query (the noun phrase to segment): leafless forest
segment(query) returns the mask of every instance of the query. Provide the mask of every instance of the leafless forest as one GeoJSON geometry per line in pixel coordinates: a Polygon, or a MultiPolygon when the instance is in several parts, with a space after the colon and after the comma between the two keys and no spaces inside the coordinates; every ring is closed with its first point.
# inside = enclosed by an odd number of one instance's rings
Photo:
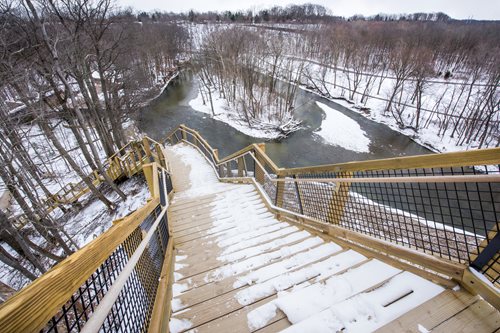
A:
{"type": "Polygon", "coordinates": [[[201,80],[207,93],[209,86],[226,98],[230,106],[252,125],[252,119],[259,119],[264,108],[267,119],[271,117],[280,124],[289,123],[294,105],[294,89],[276,90],[276,78],[308,88],[326,97],[344,99],[375,119],[392,123],[402,130],[411,130],[410,134],[417,135],[421,132],[435,137],[435,141],[444,138],[455,147],[480,148],[500,145],[499,127],[500,115],[499,109],[500,97],[498,87],[500,76],[500,61],[498,57],[500,44],[499,25],[495,22],[482,22],[399,20],[392,21],[364,20],[336,21],[302,25],[295,24],[237,25],[205,25],[195,31],[202,38],[198,60],[201,80]]]}
{"type": "Polygon", "coordinates": [[[328,98],[343,99],[364,115],[396,126],[410,135],[431,137],[435,141],[446,139],[447,144],[460,149],[500,146],[500,92],[500,26],[499,22],[457,21],[442,13],[342,18],[317,5],[278,7],[260,11],[212,13],[136,13],[117,7],[109,0],[0,0],[0,176],[3,191],[13,197],[9,206],[1,207],[0,261],[32,280],[75,250],[77,245],[63,228],[64,215],[79,206],[68,205],[49,212],[45,201],[61,188],[62,173],[51,160],[57,159],[77,181],[84,181],[94,196],[112,210],[115,205],[105,194],[114,193],[124,200],[126,196],[110,178],[98,189],[87,174],[93,169],[106,176],[104,160],[130,139],[128,128],[142,106],[161,91],[171,77],[182,67],[193,71],[200,82],[202,99],[216,114],[212,103],[215,97],[225,100],[230,111],[251,127],[275,128],[285,136],[301,127],[293,115],[298,87],[309,89],[328,98]]]}
{"type": "Polygon", "coordinates": [[[64,213],[73,208],[61,206],[60,211],[49,213],[45,198],[50,198],[59,188],[53,184],[61,175],[54,165],[45,159],[46,155],[59,156],[62,163],[91,189],[92,194],[112,210],[115,204],[103,194],[103,188],[96,188],[88,175],[93,169],[106,177],[106,185],[124,200],[125,196],[104,171],[103,158],[111,155],[128,141],[123,126],[146,100],[154,95],[176,69],[180,50],[185,48],[187,33],[182,27],[168,23],[156,24],[138,22],[135,16],[113,7],[111,1],[27,1],[19,2],[2,1],[0,5],[0,23],[2,32],[0,36],[0,178],[13,200],[13,210],[0,213],[1,232],[0,260],[32,279],[76,249],[76,245],[67,234],[59,221],[64,213]],[[37,127],[39,133],[35,138],[27,137],[28,125],[37,127]]]}

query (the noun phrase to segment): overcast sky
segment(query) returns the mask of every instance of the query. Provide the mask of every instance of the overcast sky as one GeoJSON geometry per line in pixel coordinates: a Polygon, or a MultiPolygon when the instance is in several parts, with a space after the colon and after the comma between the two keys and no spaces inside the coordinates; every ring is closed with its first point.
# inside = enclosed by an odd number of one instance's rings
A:
{"type": "Polygon", "coordinates": [[[489,19],[496,20],[500,19],[500,0],[323,0],[301,1],[279,0],[139,0],[116,0],[118,5],[146,11],[158,9],[162,11],[186,12],[192,9],[196,11],[204,11],[213,10],[217,11],[251,9],[262,9],[278,5],[284,6],[292,3],[299,4],[307,2],[320,4],[331,9],[335,15],[346,16],[351,16],[355,14],[361,14],[368,16],[380,13],[396,14],[401,13],[428,12],[444,12],[454,18],[461,19],[471,18],[476,19],[489,19]]]}

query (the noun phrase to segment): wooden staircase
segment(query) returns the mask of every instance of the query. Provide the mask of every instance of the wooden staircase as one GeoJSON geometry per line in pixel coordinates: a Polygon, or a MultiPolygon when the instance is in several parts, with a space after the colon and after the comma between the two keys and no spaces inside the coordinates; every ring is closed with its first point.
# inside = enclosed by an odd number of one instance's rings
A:
{"type": "Polygon", "coordinates": [[[412,273],[346,247],[340,246],[324,235],[278,220],[266,206],[259,193],[253,185],[219,183],[213,169],[196,149],[186,144],[179,144],[165,149],[172,173],[175,193],[168,210],[169,223],[174,241],[175,262],[171,321],[170,328],[173,333],[194,329],[198,332],[276,332],[284,329],[291,332],[321,331],[325,332],[346,329],[350,332],[379,329],[383,331],[418,331],[419,327],[448,333],[451,327],[473,328],[473,332],[493,332],[500,327],[500,314],[486,302],[464,291],[445,289],[412,273]],[[340,316],[342,307],[349,307],[352,300],[356,300],[358,308],[374,306],[373,301],[362,302],[364,298],[372,299],[378,295],[376,316],[364,318],[362,314],[354,314],[350,321],[340,316]],[[481,308],[481,316],[471,316],[477,309],[481,308]]]}
{"type": "MultiPolygon", "coordinates": [[[[476,171],[486,165],[500,165],[500,148],[472,151],[294,168],[279,168],[266,153],[264,144],[253,144],[223,158],[194,130],[180,125],[161,142],[146,138],[141,142],[129,143],[109,163],[108,172],[114,179],[139,173],[145,175],[151,195],[147,204],[129,215],[115,221],[110,229],[0,305],[0,332],[116,332],[173,332],[192,331],[229,332],[364,332],[376,330],[386,332],[492,332],[500,330],[500,273],[499,229],[500,172],[494,170],[476,171]]],[[[46,201],[51,210],[69,200],[75,200],[88,189],[70,186],[73,190],[60,194],[66,201],[46,201]]],[[[99,178],[95,171],[90,177],[99,178]]]]}

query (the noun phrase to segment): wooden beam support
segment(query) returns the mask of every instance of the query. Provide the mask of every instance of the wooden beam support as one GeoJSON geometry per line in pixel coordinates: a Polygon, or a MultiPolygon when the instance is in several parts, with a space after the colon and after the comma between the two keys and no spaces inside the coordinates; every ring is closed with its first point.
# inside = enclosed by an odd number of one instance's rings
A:
{"type": "MultiPolygon", "coordinates": [[[[342,217],[344,214],[345,207],[349,197],[349,188],[351,183],[341,182],[343,183],[336,183],[336,187],[332,194],[332,198],[331,199],[328,208],[327,218],[329,223],[336,224],[340,224],[342,217]]],[[[338,174],[338,178],[350,178],[354,175],[352,172],[343,172],[338,174]]]]}
{"type": "Polygon", "coordinates": [[[470,271],[470,269],[466,269],[463,273],[461,284],[464,288],[474,295],[480,295],[488,302],[498,310],[500,311],[500,294],[496,288],[481,279],[475,274],[470,271]]]}

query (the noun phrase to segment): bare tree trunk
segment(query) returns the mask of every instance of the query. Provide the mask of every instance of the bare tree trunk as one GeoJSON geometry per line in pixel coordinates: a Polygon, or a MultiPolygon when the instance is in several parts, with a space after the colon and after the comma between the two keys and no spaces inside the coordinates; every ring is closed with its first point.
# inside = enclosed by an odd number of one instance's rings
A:
{"type": "Polygon", "coordinates": [[[72,168],[84,182],[94,195],[108,207],[108,209],[114,209],[114,204],[105,197],[94,185],[87,175],[84,174],[80,167],[62,146],[57,138],[48,124],[41,122],[39,125],[42,130],[52,143],[62,157],[69,163],[72,168]]]}
{"type": "Polygon", "coordinates": [[[41,273],[45,273],[46,270],[42,263],[37,259],[28,246],[25,242],[23,238],[16,229],[12,226],[8,220],[7,216],[0,210],[0,224],[1,228],[7,231],[15,240],[22,250],[24,255],[41,273]]]}
{"type": "Polygon", "coordinates": [[[35,275],[19,263],[17,259],[12,256],[0,245],[0,260],[9,266],[17,270],[23,274],[25,276],[32,281],[36,279],[38,277],[35,275]]]}

